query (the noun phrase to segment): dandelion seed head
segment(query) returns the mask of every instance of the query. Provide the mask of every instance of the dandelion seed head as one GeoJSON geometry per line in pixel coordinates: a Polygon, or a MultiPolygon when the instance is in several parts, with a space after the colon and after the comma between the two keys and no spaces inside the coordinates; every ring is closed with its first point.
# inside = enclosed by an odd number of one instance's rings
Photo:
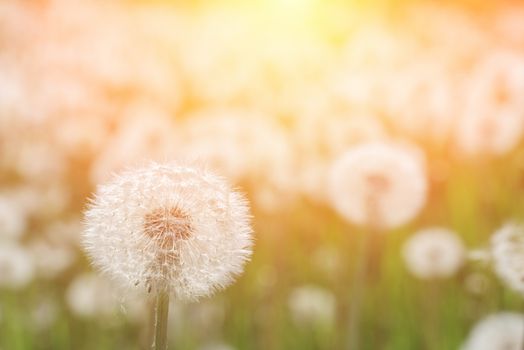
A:
{"type": "Polygon", "coordinates": [[[461,350],[520,350],[524,341],[524,315],[511,312],[501,312],[499,313],[490,315],[477,323],[472,330],[467,340],[461,350]]]}
{"type": "Polygon", "coordinates": [[[337,211],[347,220],[360,225],[374,225],[384,228],[392,228],[403,224],[415,217],[426,201],[427,181],[424,165],[418,153],[407,146],[390,143],[366,143],[350,149],[334,162],[329,177],[329,191],[331,202],[337,211]]]}
{"type": "Polygon", "coordinates": [[[521,293],[524,293],[524,227],[522,224],[508,223],[500,229],[493,235],[491,243],[492,259],[494,265],[494,269],[497,275],[511,288],[521,293]]]}
{"type": "Polygon", "coordinates": [[[105,185],[100,186],[85,216],[84,246],[96,266],[128,287],[150,291],[157,288],[166,288],[180,300],[197,299],[229,285],[235,276],[242,272],[243,266],[251,255],[252,235],[249,210],[245,199],[238,192],[232,191],[224,180],[211,173],[196,168],[171,164],[167,165],[152,163],[151,165],[124,173],[105,185]]]}
{"type": "Polygon", "coordinates": [[[20,289],[26,287],[32,280],[34,276],[34,266],[30,255],[26,251],[26,250],[17,244],[13,243],[2,243],[0,246],[0,287],[6,287],[12,289],[20,289]]]}
{"type": "Polygon", "coordinates": [[[414,276],[422,279],[441,278],[449,277],[456,273],[464,262],[465,252],[462,242],[457,235],[453,231],[443,228],[427,228],[418,232],[409,239],[404,246],[403,255],[407,268],[414,276]]]}

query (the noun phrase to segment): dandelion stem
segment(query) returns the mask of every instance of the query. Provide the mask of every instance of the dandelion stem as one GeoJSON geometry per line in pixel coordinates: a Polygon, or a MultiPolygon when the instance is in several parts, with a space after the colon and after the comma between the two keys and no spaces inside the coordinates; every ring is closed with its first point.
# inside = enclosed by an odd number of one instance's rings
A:
{"type": "Polygon", "coordinates": [[[520,346],[521,350],[524,350],[524,328],[521,328],[521,329],[523,332],[521,336],[521,340],[522,338],[520,346]]]}
{"type": "Polygon", "coordinates": [[[370,254],[370,247],[372,232],[365,232],[360,240],[360,247],[356,267],[356,271],[353,280],[348,323],[348,337],[347,350],[356,350],[360,349],[360,338],[359,338],[361,318],[361,306],[363,299],[366,286],[366,275],[368,267],[370,254]]]}
{"type": "Polygon", "coordinates": [[[154,313],[154,328],[152,348],[154,350],[167,350],[168,346],[167,341],[167,327],[168,323],[169,303],[169,295],[167,291],[159,290],[155,298],[154,313]]]}

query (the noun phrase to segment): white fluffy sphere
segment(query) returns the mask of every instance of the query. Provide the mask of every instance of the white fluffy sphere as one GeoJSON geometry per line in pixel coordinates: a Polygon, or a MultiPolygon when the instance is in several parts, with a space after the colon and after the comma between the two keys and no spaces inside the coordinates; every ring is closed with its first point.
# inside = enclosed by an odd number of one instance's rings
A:
{"type": "Polygon", "coordinates": [[[502,312],[488,316],[475,325],[462,349],[463,350],[521,350],[524,343],[524,315],[510,312],[502,312]]]}
{"type": "Polygon", "coordinates": [[[244,197],[231,189],[224,180],[209,172],[185,166],[154,164],[149,166],[124,173],[106,185],[100,186],[94,199],[85,214],[86,227],[83,236],[83,243],[95,266],[131,288],[143,286],[149,291],[153,288],[166,289],[178,299],[196,299],[207,295],[230,284],[235,276],[242,272],[244,264],[251,254],[252,238],[249,209],[244,197]]]}
{"type": "Polygon", "coordinates": [[[345,219],[360,225],[373,225],[385,228],[393,228],[403,224],[415,217],[421,209],[426,200],[427,181],[423,162],[417,151],[402,145],[390,143],[366,143],[350,149],[337,160],[332,167],[329,179],[329,191],[332,204],[335,208],[345,219]]]}
{"type": "Polygon", "coordinates": [[[454,232],[444,228],[428,228],[418,232],[405,243],[403,251],[403,256],[408,270],[415,276],[422,279],[441,278],[449,277],[456,273],[463,263],[465,255],[465,250],[462,241],[454,232]]]}
{"type": "Polygon", "coordinates": [[[491,247],[492,257],[495,271],[500,278],[511,288],[521,293],[524,293],[524,225],[509,223],[497,231],[492,238],[491,247]]]}

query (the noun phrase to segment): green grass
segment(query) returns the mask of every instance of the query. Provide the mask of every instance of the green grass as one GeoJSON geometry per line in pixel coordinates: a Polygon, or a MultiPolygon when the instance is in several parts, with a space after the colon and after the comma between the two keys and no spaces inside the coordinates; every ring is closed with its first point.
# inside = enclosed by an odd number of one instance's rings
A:
{"type": "MultiPolygon", "coordinates": [[[[468,262],[454,278],[437,281],[419,281],[406,271],[400,252],[403,242],[414,230],[427,226],[445,226],[457,230],[469,248],[487,247],[490,235],[508,219],[522,219],[524,211],[524,177],[522,169],[514,165],[524,152],[518,151],[503,160],[487,161],[481,164],[452,164],[450,175],[445,183],[433,184],[428,204],[418,218],[408,226],[381,235],[377,274],[369,277],[362,308],[361,350],[385,349],[390,350],[457,350],[474,323],[487,314],[502,310],[522,310],[522,298],[502,286],[488,266],[468,262]],[[484,273],[488,281],[488,288],[484,294],[474,294],[465,288],[467,277],[476,272],[484,273]]],[[[344,222],[330,209],[302,201],[287,212],[271,215],[255,212],[256,243],[253,257],[245,272],[232,287],[214,296],[211,302],[221,305],[224,311],[222,320],[203,329],[192,318],[198,304],[181,305],[182,324],[170,326],[171,346],[175,349],[196,349],[211,341],[222,341],[240,349],[299,349],[303,350],[330,349],[343,349],[348,337],[346,323],[358,245],[358,237],[366,232],[344,222]],[[330,327],[303,327],[295,323],[288,310],[288,298],[292,289],[305,284],[317,285],[331,291],[337,300],[336,322],[330,327]],[[340,257],[338,268],[331,274],[324,273],[314,257],[319,248],[329,248],[340,257]]],[[[69,312],[63,299],[70,275],[53,282],[35,281],[30,288],[20,291],[3,290],[0,294],[0,350],[46,349],[140,349],[146,347],[144,326],[130,323],[118,312],[110,318],[80,319],[69,312]],[[44,297],[54,300],[59,308],[56,321],[46,330],[35,329],[31,317],[32,309],[44,297]]]]}

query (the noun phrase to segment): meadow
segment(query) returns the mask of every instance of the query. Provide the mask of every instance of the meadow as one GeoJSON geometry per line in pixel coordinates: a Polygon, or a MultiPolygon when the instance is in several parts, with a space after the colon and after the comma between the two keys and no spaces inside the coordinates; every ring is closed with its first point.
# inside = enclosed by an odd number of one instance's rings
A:
{"type": "Polygon", "coordinates": [[[152,303],[142,285],[126,290],[93,267],[82,240],[88,223],[84,215],[99,186],[112,180],[116,174],[157,163],[188,164],[220,174],[249,201],[253,230],[253,253],[233,284],[197,301],[171,300],[168,331],[169,349],[222,350],[260,349],[441,350],[521,350],[524,345],[524,8],[518,1],[257,1],[106,1],[68,0],[28,1],[0,1],[0,350],[51,349],[150,349],[152,303]]]}

